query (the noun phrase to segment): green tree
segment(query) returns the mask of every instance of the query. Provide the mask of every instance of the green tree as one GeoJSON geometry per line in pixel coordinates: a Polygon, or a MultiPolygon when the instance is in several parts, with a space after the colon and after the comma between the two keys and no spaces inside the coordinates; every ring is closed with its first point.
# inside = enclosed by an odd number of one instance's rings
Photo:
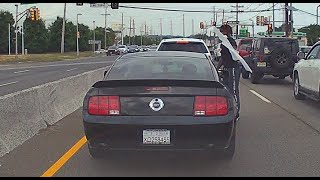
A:
{"type": "Polygon", "coordinates": [[[48,36],[48,32],[45,26],[45,22],[41,19],[38,21],[33,21],[30,19],[26,19],[24,22],[24,36],[25,48],[28,49],[28,53],[43,53],[48,51],[48,47],[49,41],[48,36]]]}
{"type": "Polygon", "coordinates": [[[298,30],[299,32],[303,32],[307,34],[308,45],[312,45],[318,41],[320,36],[320,26],[315,24],[311,24],[311,25],[304,27],[303,27],[298,30]]]}
{"type": "Polygon", "coordinates": [[[66,22],[65,27],[65,52],[74,51],[76,51],[76,37],[77,39],[76,30],[76,25],[75,25],[71,22],[66,22]]]}
{"type": "Polygon", "coordinates": [[[11,53],[13,49],[14,51],[13,38],[15,33],[14,32],[14,28],[12,25],[14,24],[14,20],[13,16],[10,12],[6,11],[0,11],[0,54],[8,53],[8,41],[9,41],[8,37],[9,31],[8,33],[9,27],[9,22],[11,26],[11,53]]]}
{"type": "Polygon", "coordinates": [[[88,42],[91,38],[91,36],[89,35],[91,35],[90,31],[89,26],[87,26],[83,24],[79,24],[79,30],[80,34],[79,43],[79,51],[87,51],[91,49],[91,47],[88,43],[88,42]]]}
{"type": "Polygon", "coordinates": [[[63,18],[59,17],[57,17],[57,20],[52,23],[49,27],[48,29],[49,33],[49,51],[52,52],[60,52],[61,46],[61,35],[63,18]]]}

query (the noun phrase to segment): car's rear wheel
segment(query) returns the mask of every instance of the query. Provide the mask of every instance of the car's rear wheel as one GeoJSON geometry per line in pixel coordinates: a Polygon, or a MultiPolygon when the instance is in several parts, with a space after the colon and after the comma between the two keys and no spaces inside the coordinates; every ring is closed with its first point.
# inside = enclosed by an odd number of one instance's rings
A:
{"type": "Polygon", "coordinates": [[[301,94],[300,91],[300,86],[298,74],[295,74],[294,79],[293,87],[294,91],[294,95],[295,99],[299,100],[303,100],[305,99],[305,95],[301,94]]]}
{"type": "Polygon", "coordinates": [[[248,79],[250,74],[248,73],[250,72],[246,71],[243,67],[242,72],[242,78],[244,79],[248,79]]]}
{"type": "Polygon", "coordinates": [[[251,83],[254,84],[258,84],[261,79],[262,79],[263,75],[264,74],[260,74],[258,73],[252,72],[251,75],[251,83]]]}

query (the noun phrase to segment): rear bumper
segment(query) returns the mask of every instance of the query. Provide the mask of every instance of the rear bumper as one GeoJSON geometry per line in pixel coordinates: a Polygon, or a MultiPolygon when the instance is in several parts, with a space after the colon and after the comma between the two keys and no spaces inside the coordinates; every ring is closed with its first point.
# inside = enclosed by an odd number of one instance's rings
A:
{"type": "Polygon", "coordinates": [[[281,69],[277,69],[270,67],[256,67],[256,66],[252,68],[253,72],[260,73],[266,75],[284,75],[289,76],[287,75],[292,75],[293,70],[293,66],[292,68],[281,69]]]}
{"type": "MultiPolygon", "coordinates": [[[[88,122],[84,121],[84,128],[88,143],[91,148],[97,148],[109,151],[175,151],[179,150],[184,151],[194,151],[214,149],[219,149],[227,147],[234,131],[234,120],[228,121],[230,122],[211,124],[176,124],[172,123],[168,124],[151,124],[125,123],[121,123],[121,119],[118,124],[112,123],[104,123],[88,122]],[[143,136],[142,132],[146,129],[163,129],[170,130],[170,145],[143,145],[143,136]]],[[[153,117],[152,116],[150,120],[151,122],[153,117]]]]}

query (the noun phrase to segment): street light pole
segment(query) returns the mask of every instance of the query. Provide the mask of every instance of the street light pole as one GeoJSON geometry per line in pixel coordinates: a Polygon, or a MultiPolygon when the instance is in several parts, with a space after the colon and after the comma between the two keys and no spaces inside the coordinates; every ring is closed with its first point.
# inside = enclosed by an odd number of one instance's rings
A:
{"type": "Polygon", "coordinates": [[[9,22],[8,26],[9,24],[8,33],[8,54],[11,55],[11,26],[9,22]]]}
{"type": "Polygon", "coordinates": [[[107,31],[106,33],[107,29],[106,31],[107,25],[107,16],[111,14],[109,14],[107,13],[107,9],[109,5],[108,4],[107,2],[105,5],[105,13],[100,15],[104,15],[105,17],[105,23],[104,32],[105,30],[104,35],[104,40],[105,38],[104,43],[104,48],[106,51],[106,47],[107,35],[107,31]]]}
{"type": "Polygon", "coordinates": [[[93,21],[93,53],[95,50],[95,21],[93,21]]]}
{"type": "Polygon", "coordinates": [[[77,57],[79,57],[79,33],[78,20],[78,16],[83,14],[77,14],[77,21],[76,19],[77,23],[77,29],[76,38],[77,42],[76,40],[77,46],[77,57]]]}
{"type": "Polygon", "coordinates": [[[252,23],[252,38],[254,38],[254,22],[251,18],[250,20],[252,23]]]}
{"type": "Polygon", "coordinates": [[[316,21],[318,26],[318,17],[319,19],[318,13],[318,9],[320,6],[319,4],[317,7],[317,13],[316,11],[317,16],[316,19],[317,17],[316,21]]]}
{"type": "Polygon", "coordinates": [[[23,56],[24,54],[24,26],[22,22],[21,33],[22,42],[21,40],[22,45],[21,48],[22,46],[22,51],[21,52],[23,56]]]}
{"type": "Polygon", "coordinates": [[[61,54],[64,53],[65,48],[64,50],[65,33],[65,28],[66,14],[66,3],[64,3],[64,15],[62,25],[62,33],[61,37],[62,35],[61,42],[61,54]]]}

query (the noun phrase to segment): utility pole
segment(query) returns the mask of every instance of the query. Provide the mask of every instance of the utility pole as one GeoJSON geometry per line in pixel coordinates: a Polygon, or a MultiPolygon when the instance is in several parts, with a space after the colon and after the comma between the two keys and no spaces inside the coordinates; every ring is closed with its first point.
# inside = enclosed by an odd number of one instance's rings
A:
{"type": "Polygon", "coordinates": [[[135,23],[133,18],[133,36],[135,36],[135,23]]]}
{"type": "Polygon", "coordinates": [[[288,11],[287,6],[288,8],[288,3],[285,3],[285,36],[288,37],[289,33],[288,18],[288,11]]]}
{"type": "Polygon", "coordinates": [[[162,41],[162,18],[160,18],[160,35],[162,41]]]}
{"type": "MultiPolygon", "coordinates": [[[[213,6],[213,21],[216,22],[215,15],[215,6],[213,6]]],[[[212,47],[211,38],[211,30],[210,32],[210,41],[212,47]]],[[[214,38],[216,36],[215,32],[214,34],[214,38]]],[[[211,23],[211,25],[212,25],[212,24],[211,23]]]]}
{"type": "Polygon", "coordinates": [[[192,35],[194,35],[194,19],[192,19],[192,35]]]}
{"type": "Polygon", "coordinates": [[[145,37],[147,34],[147,24],[145,20],[145,29],[144,33],[145,31],[145,37]]]}
{"type": "Polygon", "coordinates": [[[173,26],[172,21],[171,19],[170,24],[170,35],[173,36],[173,29],[172,24],[173,26]]]}
{"type": "Polygon", "coordinates": [[[141,47],[143,43],[142,42],[142,38],[143,28],[143,24],[140,28],[140,38],[141,36],[140,41],[141,41],[140,45],[141,47]]]}
{"type": "Polygon", "coordinates": [[[123,39],[123,29],[124,31],[123,24],[124,26],[123,21],[123,12],[122,15],[122,19],[121,32],[121,44],[123,45],[124,44],[123,39]]]}
{"type": "Polygon", "coordinates": [[[104,14],[100,14],[105,16],[105,20],[104,35],[104,47],[105,51],[107,48],[106,48],[107,34],[107,16],[111,14],[109,14],[107,13],[107,9],[109,5],[107,4],[109,3],[105,3],[105,13],[104,14]]]}
{"type": "Polygon", "coordinates": [[[244,11],[239,11],[239,8],[245,7],[243,6],[239,6],[237,2],[236,5],[237,6],[232,6],[230,7],[235,7],[236,9],[236,11],[230,11],[232,12],[236,12],[236,23],[237,21],[236,28],[236,39],[238,39],[238,35],[239,21],[239,12],[243,12],[244,11]]]}
{"type": "Polygon", "coordinates": [[[275,30],[275,6],[274,8],[275,4],[274,2],[273,5],[273,27],[275,30]]]}
{"type": "Polygon", "coordinates": [[[15,26],[15,51],[16,57],[18,54],[18,30],[17,29],[18,25],[17,27],[18,19],[18,4],[14,5],[16,6],[16,11],[15,26]]]}
{"type": "Polygon", "coordinates": [[[185,28],[184,17],[184,13],[183,15],[183,37],[185,37],[185,28]]]}
{"type": "Polygon", "coordinates": [[[223,8],[222,20],[222,25],[224,22],[224,10],[223,8]]]}
{"type": "Polygon", "coordinates": [[[9,22],[8,25],[8,55],[11,55],[11,26],[9,22]]]}
{"type": "MultiPolygon", "coordinates": [[[[290,35],[292,38],[293,34],[293,12],[291,8],[290,12],[290,17],[289,15],[290,19],[290,26],[291,24],[290,28],[291,30],[290,35]]],[[[292,3],[290,3],[290,5],[292,8],[292,3]]]]}
{"type": "Polygon", "coordinates": [[[76,37],[77,36],[76,38],[77,42],[76,40],[77,48],[77,57],[79,57],[79,36],[80,34],[79,33],[78,20],[79,15],[83,15],[81,14],[77,14],[77,20],[76,18],[77,23],[76,21],[77,25],[76,23],[77,33],[76,37]]]}
{"type": "Polygon", "coordinates": [[[95,28],[96,30],[95,25],[95,21],[93,21],[93,53],[95,50],[95,28]]]}
{"type": "Polygon", "coordinates": [[[63,18],[62,31],[61,46],[61,54],[64,53],[64,46],[65,32],[65,28],[66,14],[66,3],[64,3],[64,14],[63,18]]]}
{"type": "Polygon", "coordinates": [[[22,22],[21,31],[21,37],[22,39],[21,44],[22,42],[21,48],[21,52],[23,56],[24,54],[24,26],[22,22]]]}
{"type": "Polygon", "coordinates": [[[131,45],[130,39],[131,37],[131,29],[132,31],[131,22],[131,18],[130,16],[129,29],[129,45],[131,45]]]}

